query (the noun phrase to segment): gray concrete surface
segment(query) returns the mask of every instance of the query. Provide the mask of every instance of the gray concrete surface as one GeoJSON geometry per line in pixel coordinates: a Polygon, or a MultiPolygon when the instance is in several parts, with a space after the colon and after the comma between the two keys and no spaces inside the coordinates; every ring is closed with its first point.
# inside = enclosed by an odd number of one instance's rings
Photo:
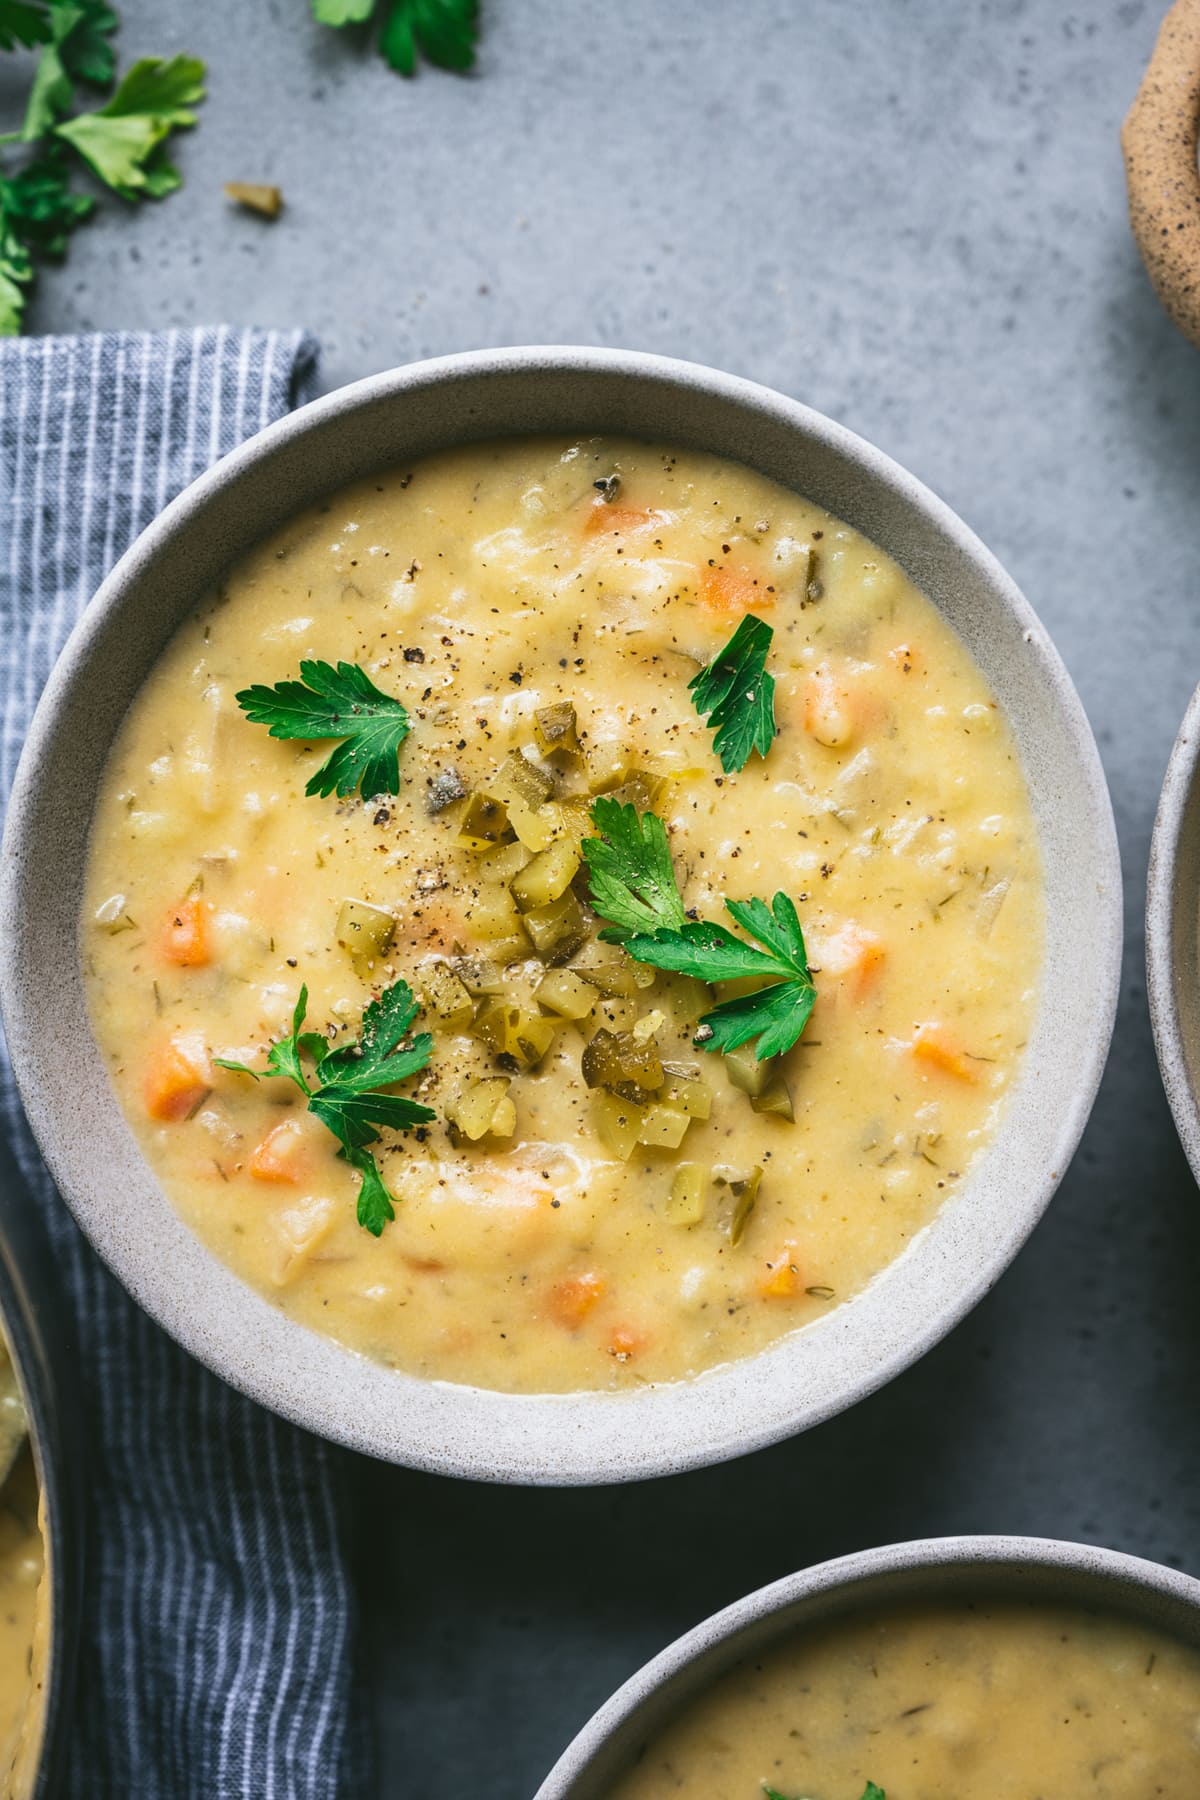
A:
{"type": "Polygon", "coordinates": [[[770,382],[843,420],[915,469],[980,531],[1031,596],[1061,648],[1101,738],[1127,865],[1128,954],[1120,1024],[1097,1115],[1049,1217],[991,1298],[926,1362],[855,1411],[802,1439],[721,1469],[632,1489],[568,1493],[491,1491],[360,1464],[367,1657],[384,1757],[380,1795],[527,1797],[574,1727],[646,1655],[717,1605],[812,1558],[909,1535],[966,1530],[1037,1532],[1103,1542],[1200,1571],[1200,1209],[1160,1092],[1147,1019],[1141,956],[1144,870],[1155,799],[1173,735],[1200,668],[1200,355],[1176,337],[1155,304],[1127,233],[1117,129],[1149,52],[1163,0],[925,0],[690,0],[486,0],[478,78],[426,74],[410,85],[307,21],[301,0],[124,0],[126,53],[192,48],[210,60],[211,98],[181,157],[188,186],[162,206],[91,227],[44,286],[32,319],[41,331],[213,321],[306,322],[322,336],[326,386],[408,358],[462,347],[539,340],[624,344],[686,355],[770,382]],[[289,206],[278,226],[228,213],[219,191],[226,178],[279,180],[289,206]]]}

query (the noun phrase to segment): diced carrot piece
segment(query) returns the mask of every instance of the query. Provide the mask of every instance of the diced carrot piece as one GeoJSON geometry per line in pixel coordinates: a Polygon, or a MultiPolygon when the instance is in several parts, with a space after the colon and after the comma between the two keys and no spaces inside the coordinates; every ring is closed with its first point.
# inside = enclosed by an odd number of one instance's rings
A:
{"type": "MultiPolygon", "coordinates": [[[[444,1262],[436,1259],[405,1254],[402,1259],[406,1266],[419,1273],[441,1272],[446,1266],[444,1262]]],[[[471,1334],[472,1339],[475,1334],[471,1334]]]]}
{"type": "Polygon", "coordinates": [[[211,951],[209,925],[212,908],[197,896],[189,896],[173,909],[166,920],[161,939],[161,949],[165,960],[179,967],[201,967],[209,964],[211,951]]]}
{"type": "Polygon", "coordinates": [[[794,1242],[788,1242],[783,1245],[777,1257],[767,1263],[765,1273],[758,1282],[758,1290],[761,1296],[768,1299],[791,1299],[803,1294],[802,1279],[794,1242]]]}
{"type": "Polygon", "coordinates": [[[271,1128],[255,1148],[249,1160],[249,1173],[260,1181],[276,1183],[294,1183],[300,1181],[309,1169],[308,1149],[303,1128],[296,1119],[285,1119],[271,1128]]]}
{"type": "Polygon", "coordinates": [[[975,1068],[937,1024],[918,1025],[913,1036],[912,1053],[915,1058],[948,1075],[965,1082],[976,1082],[978,1078],[975,1068]]]}
{"type": "Polygon", "coordinates": [[[202,1038],[190,1032],[174,1037],[154,1050],[145,1070],[143,1090],[147,1112],[154,1119],[177,1122],[192,1116],[212,1089],[212,1071],[202,1038]]]}
{"type": "Polygon", "coordinates": [[[819,743],[832,748],[844,748],[856,738],[881,728],[889,718],[890,708],[860,668],[824,663],[813,670],[790,691],[784,690],[780,698],[781,713],[788,723],[798,724],[819,743]]]}
{"type": "Polygon", "coordinates": [[[865,998],[879,974],[886,952],[882,938],[854,920],[848,920],[836,933],[814,945],[814,957],[823,976],[841,981],[856,1001],[865,998]]]}
{"type": "Polygon", "coordinates": [[[849,743],[855,732],[854,710],[848,692],[828,668],[822,667],[812,672],[805,683],[803,697],[803,724],[806,732],[826,747],[841,747],[849,743]]]}
{"type": "Polygon", "coordinates": [[[602,1278],[594,1272],[587,1272],[582,1275],[565,1280],[552,1288],[549,1300],[549,1309],[556,1322],[568,1329],[577,1329],[603,1297],[606,1285],[602,1278]]]}
{"type": "Polygon", "coordinates": [[[646,531],[660,524],[666,516],[653,509],[609,502],[599,498],[588,507],[584,523],[584,535],[606,534],[625,536],[646,531]]]}
{"type": "MultiPolygon", "coordinates": [[[[451,902],[439,903],[423,902],[417,905],[399,927],[398,942],[412,949],[426,952],[439,949],[448,951],[455,946],[460,946],[470,936],[463,911],[451,902]]],[[[393,945],[392,956],[397,953],[393,945]]]]}
{"type": "Polygon", "coordinates": [[[766,583],[744,567],[718,565],[704,567],[701,571],[700,596],[702,605],[712,614],[728,616],[750,612],[758,613],[775,605],[775,596],[766,583]]]}
{"type": "Polygon", "coordinates": [[[648,1340],[644,1333],[640,1332],[633,1326],[627,1324],[614,1327],[610,1334],[607,1347],[610,1354],[618,1361],[628,1361],[641,1350],[645,1348],[648,1340]]]}

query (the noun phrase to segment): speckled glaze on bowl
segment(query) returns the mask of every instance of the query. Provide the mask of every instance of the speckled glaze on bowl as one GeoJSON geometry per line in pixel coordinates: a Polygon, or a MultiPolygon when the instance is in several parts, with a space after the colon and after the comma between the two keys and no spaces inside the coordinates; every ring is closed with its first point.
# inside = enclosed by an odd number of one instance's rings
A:
{"type": "Polygon", "coordinates": [[[737,1455],[815,1424],[876,1388],[936,1343],[994,1282],[1036,1223],[1074,1150],[1094,1097],[1113,1024],[1121,934],[1119,863],[1111,808],[1094,741],[1072,685],[1035,614],[989,552],[936,497],[871,445],[775,392],[693,365],[615,350],[536,348],[466,354],[402,368],[337,391],[272,426],[199,479],[142,535],[105,583],[65,648],[38,709],[16,779],[0,871],[0,997],[24,1102],[50,1167],[86,1233],[135,1298],[197,1357],[257,1400],[321,1433],[396,1462],[478,1478],[543,1483],[605,1482],[664,1474],[737,1455]],[[172,631],[232,562],[297,510],[355,478],[439,448],[501,433],[621,433],[731,456],[823,504],[881,545],[948,616],[986,673],[1014,729],[1041,834],[1049,927],[1042,994],[1031,1042],[997,1134],[967,1180],[928,1229],[858,1298],[765,1352],[687,1382],[627,1393],[521,1397],[407,1377],[370,1362],[293,1322],[244,1284],[189,1233],[157,1186],[117,1105],[90,1031],[76,941],[89,827],[106,756],[127,707],[172,631]]]}
{"type": "Polygon", "coordinates": [[[536,1794],[535,1800],[605,1800],[619,1776],[688,1701],[743,1658],[763,1652],[794,1630],[888,1604],[987,1596],[1098,1608],[1166,1632],[1191,1647],[1200,1648],[1200,1580],[1153,1563],[1100,1548],[1038,1538],[971,1536],[914,1541],[862,1552],[814,1566],[765,1587],[716,1614],[673,1643],[626,1682],[573,1740],[536,1794]]]}
{"type": "Polygon", "coordinates": [[[1161,792],[1152,839],[1147,886],[1146,937],[1147,991],[1160,1069],[1177,1130],[1194,1175],[1200,1180],[1200,875],[1200,687],[1192,697],[1174,745],[1161,792]]]}

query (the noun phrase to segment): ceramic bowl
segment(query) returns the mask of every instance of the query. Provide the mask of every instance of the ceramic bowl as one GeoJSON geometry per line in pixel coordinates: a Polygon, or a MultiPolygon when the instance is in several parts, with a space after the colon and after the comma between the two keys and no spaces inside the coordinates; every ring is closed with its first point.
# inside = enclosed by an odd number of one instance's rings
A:
{"type": "Polygon", "coordinates": [[[24,1102],[48,1163],[87,1235],[139,1303],[203,1362],[256,1399],[316,1431],[393,1461],[480,1478],[546,1483],[604,1482],[664,1474],[745,1452],[814,1424],[878,1387],[934,1345],[995,1281],[1037,1221],[1070,1159],[1093,1101],[1112,1028],[1121,936],[1119,863],[1110,803],[1093,738],[1072,685],[1034,612],[992,556],[944,504],[896,464],[851,433],[779,394],[697,366],[622,351],[540,348],[466,354],[402,368],[337,391],[270,427],[198,480],[143,534],[106,581],[64,650],[37,712],[13,789],[0,878],[0,997],[24,1102]],[[76,944],[89,828],[106,757],[128,706],[173,630],[236,558],[302,507],[368,472],[476,438],[521,432],[618,433],[711,451],[743,462],[829,508],[885,548],[945,613],[985,671],[1015,733],[1041,836],[1048,916],[1044,979],[1031,1041],[994,1140],[936,1221],[855,1301],[759,1355],[686,1382],[629,1393],[521,1397],[407,1377],[370,1362],[292,1322],[225,1268],[187,1231],[159,1189],[119,1110],[91,1035],[76,944]]]}
{"type": "Polygon", "coordinates": [[[83,1533],[81,1481],[85,1463],[85,1439],[75,1383],[75,1345],[53,1254],[28,1190],[10,1152],[0,1142],[0,1313],[25,1405],[40,1486],[48,1588],[49,1632],[44,1669],[44,1703],[41,1746],[30,1800],[50,1800],[58,1792],[69,1732],[82,1611],[83,1533]]]}
{"type": "Polygon", "coordinates": [[[1194,1175],[1200,1180],[1200,943],[1200,784],[1196,778],[1200,761],[1200,687],[1191,699],[1172,752],[1161,793],[1152,840],[1147,891],[1146,936],[1147,988],[1160,1070],[1178,1132],[1194,1175]]]}
{"type": "Polygon", "coordinates": [[[645,1746],[700,1692],[743,1658],[764,1653],[791,1632],[890,1604],[977,1598],[1026,1600],[1099,1609],[1166,1632],[1191,1647],[1200,1648],[1200,1581],[1157,1564],[1100,1548],[1038,1538],[969,1536],[904,1543],[841,1557],[781,1579],[722,1610],[676,1641],[628,1680],[572,1741],[539,1790],[534,1800],[604,1800],[645,1746]]]}

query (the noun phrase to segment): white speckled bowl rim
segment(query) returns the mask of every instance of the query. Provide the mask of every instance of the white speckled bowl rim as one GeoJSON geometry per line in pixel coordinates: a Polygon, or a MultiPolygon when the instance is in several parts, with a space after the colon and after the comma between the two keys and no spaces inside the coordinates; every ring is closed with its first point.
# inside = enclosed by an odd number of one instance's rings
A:
{"type": "Polygon", "coordinates": [[[743,380],[656,356],[587,348],[525,348],[460,354],[374,376],[301,408],[226,457],[170,505],[120,561],[73,632],[40,702],[17,773],[0,862],[0,1000],[23,1101],[49,1167],[86,1234],[139,1303],[200,1360],[257,1400],[317,1432],[397,1463],[477,1478],[551,1484],[600,1483],[662,1475],[741,1454],[813,1425],[869,1393],[932,1347],[996,1281],[1044,1210],[1075,1148],[1094,1099],[1113,1025],[1121,943],[1120,867],[1110,802],[1092,734],[1068,676],[1032,609],[990,553],[941,501],[878,450],[798,403],[743,380]],[[239,555],[303,506],[365,473],[479,436],[537,431],[622,433],[717,452],[753,466],[823,504],[880,543],[947,614],[985,670],[1016,736],[1042,839],[1049,932],[1036,1026],[999,1129],[976,1167],[933,1222],[860,1297],[760,1354],[685,1382],[626,1392],[523,1397],[410,1377],[365,1359],[294,1322],[241,1281],[187,1230],[155,1182],[117,1105],[88,1023],[77,941],[88,832],[105,758],[128,705],[172,630],[239,555]]]}
{"type": "MultiPolygon", "coordinates": [[[[1101,1548],[1045,1539],[999,1536],[964,1536],[903,1543],[841,1557],[783,1578],[730,1605],[674,1642],[627,1681],[572,1741],[539,1790],[534,1800],[604,1800],[640,1751],[690,1700],[741,1659],[766,1651],[788,1633],[857,1611],[891,1604],[986,1596],[1101,1608],[1163,1630],[1191,1647],[1200,1648],[1200,1581],[1152,1562],[1101,1548]]],[[[886,1787],[886,1769],[874,1774],[886,1787]]]]}
{"type": "Polygon", "coordinates": [[[1194,1175],[1200,1180],[1200,856],[1200,785],[1196,779],[1200,758],[1200,686],[1191,698],[1172,751],[1159,800],[1151,846],[1147,885],[1146,932],[1147,991],[1160,1070],[1177,1130],[1194,1175]]]}

